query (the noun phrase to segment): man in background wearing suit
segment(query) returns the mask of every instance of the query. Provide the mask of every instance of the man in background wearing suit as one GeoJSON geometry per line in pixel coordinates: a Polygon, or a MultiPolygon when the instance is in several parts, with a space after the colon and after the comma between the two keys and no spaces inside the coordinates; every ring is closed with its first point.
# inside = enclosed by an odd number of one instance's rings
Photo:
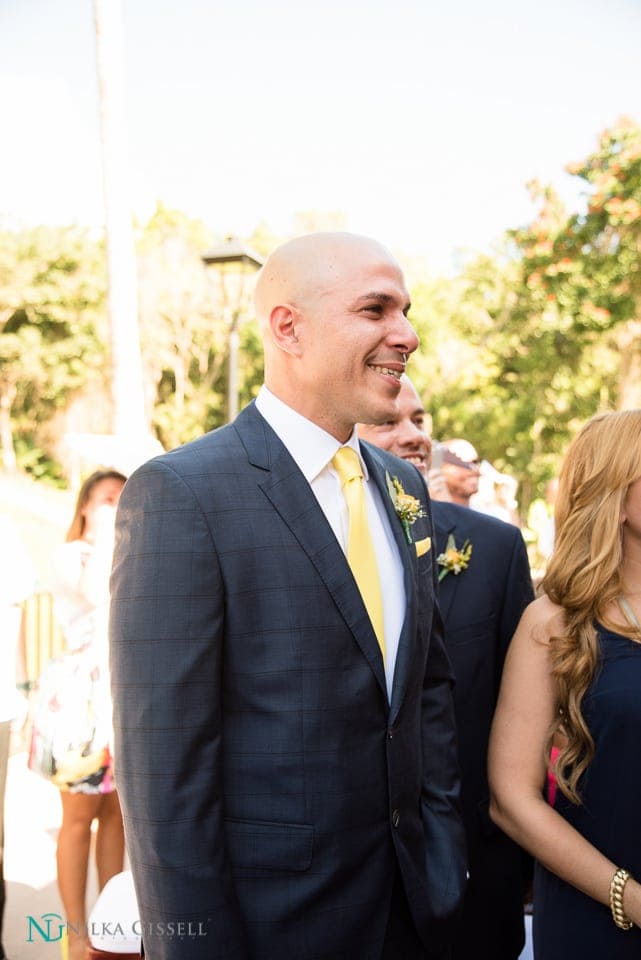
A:
{"type": "Polygon", "coordinates": [[[267,259],[257,282],[255,301],[264,341],[265,386],[233,423],[147,463],[130,478],[120,500],[111,594],[111,645],[117,774],[146,953],[150,960],[396,960],[447,957],[466,881],[452,697],[452,679],[434,599],[437,575],[429,501],[422,478],[415,468],[357,440],[356,421],[384,422],[396,416],[401,374],[418,340],[407,318],[409,300],[400,266],[376,241],[347,234],[314,234],[284,244],[267,259]]]}
{"type": "MultiPolygon", "coordinates": [[[[445,639],[456,680],[454,693],[462,777],[462,797],[470,866],[470,880],[453,953],[454,960],[517,960],[524,942],[523,905],[523,873],[528,864],[519,848],[491,822],[488,814],[487,745],[506,651],[522,612],[534,597],[524,541],[517,527],[454,503],[431,501],[436,535],[436,559],[445,553],[450,536],[459,551],[467,541],[472,548],[467,566],[458,573],[440,565],[439,604],[445,627],[445,639]]],[[[377,426],[358,425],[359,436],[415,465],[427,480],[431,456],[431,441],[425,430],[425,409],[412,383],[403,376],[398,412],[385,423],[377,426]]]]}

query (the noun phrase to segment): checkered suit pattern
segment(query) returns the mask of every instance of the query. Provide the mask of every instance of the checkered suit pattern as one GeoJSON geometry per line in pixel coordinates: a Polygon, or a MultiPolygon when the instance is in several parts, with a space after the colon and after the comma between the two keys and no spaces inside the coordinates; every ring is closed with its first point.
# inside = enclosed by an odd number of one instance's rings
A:
{"type": "MultiPolygon", "coordinates": [[[[431,550],[418,559],[389,503],[389,517],[403,563],[408,610],[400,639],[391,705],[388,701],[380,649],[346,559],[309,486],[280,440],[251,404],[234,423],[142,466],[129,480],[120,501],[112,585],[111,644],[116,770],[147,955],[152,960],[207,958],[374,960],[380,956],[397,863],[419,933],[429,947],[440,950],[461,899],[465,873],[449,668],[435,606],[431,550]],[[183,941],[158,934],[158,925],[171,920],[201,923],[206,934],[183,941]]],[[[408,492],[424,500],[423,482],[414,468],[378,450],[366,448],[367,467],[386,501],[385,470],[399,477],[408,492]]],[[[432,534],[430,514],[416,522],[416,540],[432,534]]]]}

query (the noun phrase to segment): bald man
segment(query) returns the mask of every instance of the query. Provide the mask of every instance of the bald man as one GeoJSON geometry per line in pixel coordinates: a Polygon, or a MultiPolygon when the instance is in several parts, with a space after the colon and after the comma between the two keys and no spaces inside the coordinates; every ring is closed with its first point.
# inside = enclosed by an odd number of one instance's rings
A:
{"type": "Polygon", "coordinates": [[[401,376],[418,340],[407,318],[409,303],[402,271],[387,250],[372,240],[347,234],[315,234],[289,242],[270,255],[258,279],[255,301],[264,341],[265,382],[257,399],[233,423],[146,464],[128,481],[120,502],[112,586],[112,665],[118,781],[147,957],[156,960],[414,960],[446,957],[466,880],[450,671],[434,601],[436,577],[430,511],[424,485],[415,468],[358,441],[356,421],[386,422],[397,410],[401,376]],[[356,464],[374,563],[362,595],[347,558],[349,514],[334,456],[356,464]],[[411,524],[398,517],[390,491],[393,480],[412,498],[411,524]],[[378,612],[364,600],[375,582],[378,612]]]}

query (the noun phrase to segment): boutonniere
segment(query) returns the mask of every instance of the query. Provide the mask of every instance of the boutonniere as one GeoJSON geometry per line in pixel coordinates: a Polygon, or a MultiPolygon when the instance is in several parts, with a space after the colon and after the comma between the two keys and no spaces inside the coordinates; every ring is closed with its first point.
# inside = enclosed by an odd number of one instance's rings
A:
{"type": "Polygon", "coordinates": [[[400,520],[403,527],[408,544],[412,544],[412,538],[410,530],[410,526],[420,517],[425,516],[420,501],[416,498],[406,493],[400,481],[395,477],[391,477],[386,471],[386,480],[388,491],[396,513],[400,520]]]}
{"type": "Polygon", "coordinates": [[[466,569],[469,565],[472,549],[472,545],[467,539],[464,543],[461,548],[457,547],[453,536],[451,533],[448,538],[445,551],[437,556],[437,564],[442,568],[439,573],[438,578],[439,582],[449,573],[457,575],[466,569]]]}

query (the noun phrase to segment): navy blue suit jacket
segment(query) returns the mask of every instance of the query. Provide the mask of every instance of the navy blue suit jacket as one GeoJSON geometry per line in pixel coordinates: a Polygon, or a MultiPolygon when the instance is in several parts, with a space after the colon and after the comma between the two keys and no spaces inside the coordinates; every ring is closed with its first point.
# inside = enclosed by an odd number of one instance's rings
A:
{"type": "Polygon", "coordinates": [[[234,423],[144,465],[129,480],[120,499],[112,585],[111,646],[117,776],[147,955],[152,960],[219,958],[370,960],[380,957],[395,872],[399,868],[419,934],[430,952],[438,953],[449,938],[465,885],[465,860],[449,666],[435,603],[434,549],[418,558],[415,543],[408,543],[385,488],[386,469],[425,505],[426,515],[411,527],[415,541],[433,535],[424,483],[415,468],[363,443],[370,476],[382,493],[403,565],[408,610],[400,638],[391,703],[387,697],[383,664],[377,641],[346,559],[312,491],[286,449],[252,403],[234,423]],[[169,921],[191,923],[183,938],[165,934],[169,921]]]}
{"type": "Polygon", "coordinates": [[[525,543],[517,527],[468,508],[444,502],[432,501],[437,556],[445,550],[448,537],[453,535],[458,548],[468,539],[473,547],[468,568],[456,575],[449,572],[439,584],[439,604],[445,628],[446,645],[456,680],[454,693],[462,777],[462,802],[469,851],[471,880],[466,894],[465,909],[456,944],[455,960],[516,960],[524,942],[522,881],[523,855],[517,846],[491,822],[488,812],[487,747],[506,652],[524,608],[534,597],[525,543]]]}

